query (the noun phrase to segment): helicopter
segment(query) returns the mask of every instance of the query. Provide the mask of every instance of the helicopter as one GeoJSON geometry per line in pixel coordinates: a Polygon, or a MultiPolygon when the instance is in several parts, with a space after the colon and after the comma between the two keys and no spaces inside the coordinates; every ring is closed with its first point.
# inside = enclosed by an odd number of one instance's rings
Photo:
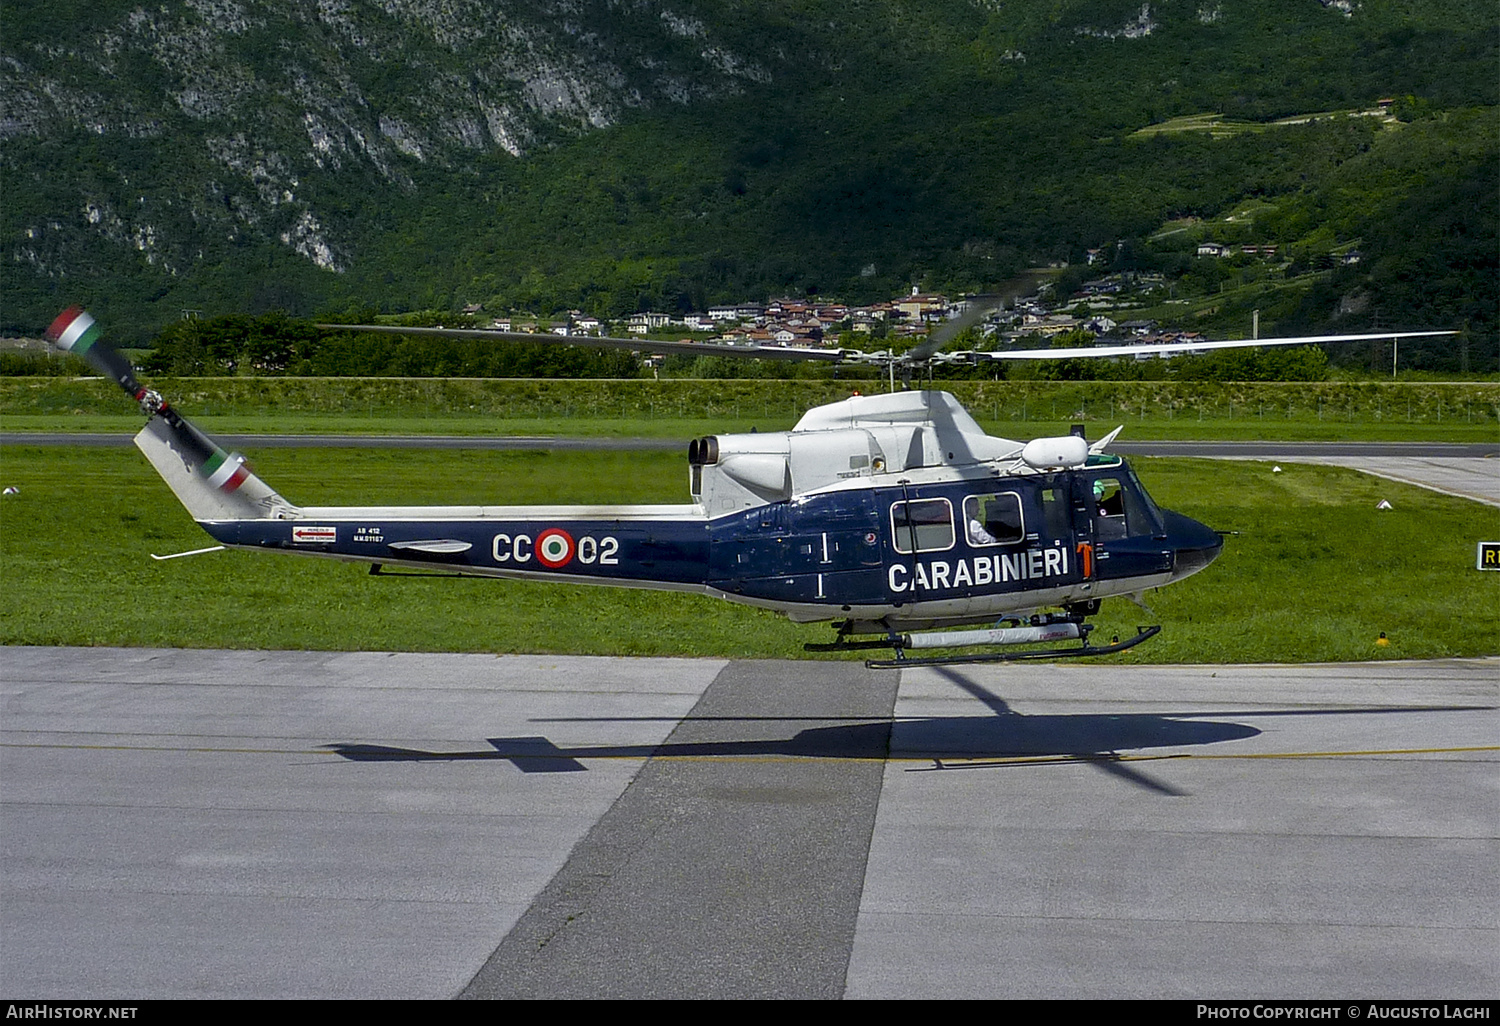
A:
{"type": "Polygon", "coordinates": [[[890,369],[891,393],[848,398],[808,410],[790,431],[711,435],[692,440],[687,450],[690,503],[659,505],[298,507],[253,473],[242,454],[227,452],[138,379],[131,364],[105,341],[94,317],[74,306],[60,314],[45,333],[56,348],[83,357],[135,399],[148,421],[133,441],[216,546],[176,556],[227,549],[285,553],[370,564],[373,574],[475,576],[693,592],[778,612],[799,623],[833,622],[834,641],[804,645],[808,651],[892,650],[892,658],[867,660],[874,667],[1096,656],[1122,651],[1160,633],[1159,624],[1096,646],[1089,621],[1105,598],[1138,596],[1203,570],[1219,556],[1225,539],[1203,523],[1157,506],[1125,460],[1107,450],[1120,428],[1091,443],[1077,426],[1072,434],[1019,441],[988,435],[952,395],[936,389],[895,389],[895,381],[944,363],[1127,355],[1453,334],[1436,331],[994,352],[938,352],[986,311],[982,307],[943,325],[908,353],[745,347],[459,329],[326,325],[353,330],[723,353],[736,356],[874,364],[890,369]],[[908,650],[982,650],[916,658],[908,650]],[[996,649],[1057,643],[1062,647],[1003,652],[996,649]]]}

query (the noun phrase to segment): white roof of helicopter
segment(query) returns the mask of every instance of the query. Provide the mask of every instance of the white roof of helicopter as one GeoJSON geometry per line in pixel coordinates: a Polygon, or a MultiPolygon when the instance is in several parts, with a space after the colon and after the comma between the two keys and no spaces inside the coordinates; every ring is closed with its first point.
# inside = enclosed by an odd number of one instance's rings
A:
{"type": "Polygon", "coordinates": [[[1007,443],[1013,449],[1022,443],[987,435],[953,395],[937,390],[914,390],[864,396],[856,395],[840,402],[820,406],[807,411],[792,429],[797,432],[890,426],[932,424],[941,436],[950,433],[981,437],[991,441],[1007,443]]]}
{"type": "Polygon", "coordinates": [[[809,410],[793,428],[793,433],[855,429],[929,428],[937,444],[934,448],[937,459],[929,462],[960,464],[1000,459],[1018,454],[1024,443],[987,434],[953,395],[943,391],[921,390],[853,397],[809,410]]]}

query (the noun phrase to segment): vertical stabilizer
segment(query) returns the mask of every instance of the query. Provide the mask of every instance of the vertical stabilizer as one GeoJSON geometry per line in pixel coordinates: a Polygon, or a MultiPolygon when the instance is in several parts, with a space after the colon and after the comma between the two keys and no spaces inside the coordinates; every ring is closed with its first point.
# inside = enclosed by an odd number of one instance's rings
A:
{"type": "Polygon", "coordinates": [[[281,519],[296,515],[296,509],[248,469],[242,456],[225,452],[185,420],[174,413],[155,416],[135,437],[135,443],[196,521],[204,522],[250,519],[281,519]]]}

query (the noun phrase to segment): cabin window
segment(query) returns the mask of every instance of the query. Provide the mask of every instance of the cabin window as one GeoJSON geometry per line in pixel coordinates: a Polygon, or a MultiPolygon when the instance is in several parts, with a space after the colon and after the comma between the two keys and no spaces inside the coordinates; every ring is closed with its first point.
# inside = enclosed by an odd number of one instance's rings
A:
{"type": "Polygon", "coordinates": [[[902,553],[940,551],[952,548],[955,542],[952,504],[946,499],[927,499],[896,502],[890,507],[895,551],[902,553]]]}
{"type": "Polygon", "coordinates": [[[987,546],[1017,544],[1025,539],[1025,531],[1020,499],[1015,492],[970,496],[964,500],[964,520],[967,541],[972,546],[987,546]]]}

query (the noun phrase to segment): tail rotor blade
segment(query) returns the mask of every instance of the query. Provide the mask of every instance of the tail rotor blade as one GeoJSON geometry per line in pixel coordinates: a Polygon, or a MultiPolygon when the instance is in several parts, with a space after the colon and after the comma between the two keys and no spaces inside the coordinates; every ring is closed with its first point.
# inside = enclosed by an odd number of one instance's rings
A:
{"type": "Polygon", "coordinates": [[[128,360],[101,339],[102,331],[94,318],[80,307],[75,306],[63,311],[46,330],[47,339],[60,351],[84,358],[89,364],[115,381],[129,395],[138,401],[144,401],[151,393],[135,378],[134,369],[128,360]]]}
{"type": "Polygon", "coordinates": [[[84,358],[89,364],[111,378],[136,401],[150,422],[137,438],[137,443],[196,517],[201,511],[208,518],[272,514],[292,507],[250,471],[243,456],[226,451],[172,408],[159,393],[140,384],[129,361],[101,338],[103,332],[92,316],[76,305],[62,312],[47,329],[46,336],[57,349],[84,358]]]}

